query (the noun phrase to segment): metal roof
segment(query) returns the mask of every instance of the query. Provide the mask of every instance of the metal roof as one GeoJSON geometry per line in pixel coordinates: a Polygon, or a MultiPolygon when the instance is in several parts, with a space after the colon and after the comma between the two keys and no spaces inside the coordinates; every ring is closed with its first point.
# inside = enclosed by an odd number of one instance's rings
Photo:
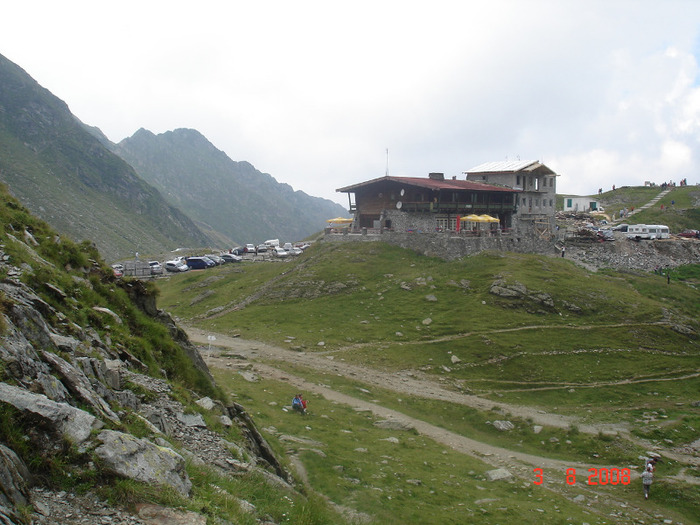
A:
{"type": "Polygon", "coordinates": [[[544,166],[536,160],[527,160],[523,161],[519,160],[513,161],[500,161],[483,163],[463,173],[481,173],[504,172],[513,172],[525,170],[527,168],[534,169],[540,166],[544,166]]]}
{"type": "Polygon", "coordinates": [[[520,192],[509,187],[501,186],[474,181],[450,179],[441,180],[426,178],[385,176],[342,188],[336,189],[336,192],[352,192],[357,189],[377,183],[386,181],[391,182],[435,190],[464,190],[487,191],[512,192],[520,192]]]}

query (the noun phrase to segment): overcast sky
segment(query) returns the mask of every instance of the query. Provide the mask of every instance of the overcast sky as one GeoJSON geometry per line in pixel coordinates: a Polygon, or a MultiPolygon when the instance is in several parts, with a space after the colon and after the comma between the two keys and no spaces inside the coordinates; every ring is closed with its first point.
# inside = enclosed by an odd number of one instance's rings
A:
{"type": "Polygon", "coordinates": [[[6,2],[2,9],[0,52],[68,104],[74,115],[118,142],[143,127],[157,134],[178,128],[195,128],[235,161],[247,161],[297,190],[347,204],[347,197],[334,189],[385,175],[406,176],[425,177],[430,171],[463,178],[462,172],[486,161],[538,159],[559,174],[557,193],[591,194],[617,186],[669,181],[700,182],[700,88],[697,82],[700,53],[700,0],[664,0],[362,1],[201,1],[153,0],[87,1],[25,0],[6,2]]]}

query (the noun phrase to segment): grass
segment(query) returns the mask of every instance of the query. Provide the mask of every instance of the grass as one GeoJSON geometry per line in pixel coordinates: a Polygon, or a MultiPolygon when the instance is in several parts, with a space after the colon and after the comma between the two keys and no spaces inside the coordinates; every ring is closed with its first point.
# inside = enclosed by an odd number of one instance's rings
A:
{"type": "MultiPolygon", "coordinates": [[[[200,275],[174,276],[162,284],[159,306],[203,329],[262,341],[308,353],[330,354],[337,360],[390,372],[417,370],[434,378],[445,388],[475,393],[492,400],[575,416],[582,424],[627,423],[634,435],[664,446],[666,438],[686,443],[700,437],[695,424],[698,378],[678,379],[698,371],[700,300],[692,282],[695,266],[678,269],[671,287],[659,276],[643,272],[602,271],[592,274],[565,260],[534,255],[491,253],[449,262],[377,243],[355,243],[351,245],[315,245],[303,257],[284,264],[226,266],[200,275]],[[671,423],[646,435],[644,411],[662,411],[671,423]],[[527,290],[520,297],[506,298],[490,293],[494,283],[527,290]]],[[[353,396],[385,406],[465,436],[517,450],[568,461],[616,465],[635,464],[645,450],[624,439],[545,427],[537,436],[532,431],[532,423],[512,417],[516,430],[503,435],[486,422],[509,417],[499,412],[480,412],[463,406],[405,395],[364,385],[360,377],[340,377],[275,363],[289,371],[353,396]]],[[[402,512],[402,496],[409,488],[414,499],[437,499],[405,485],[402,493],[380,485],[392,476],[357,460],[352,445],[377,431],[369,428],[345,437],[352,443],[332,442],[322,450],[355,475],[338,474],[338,470],[315,473],[330,461],[308,451],[299,452],[315,487],[339,501],[376,516],[402,512]],[[379,489],[392,493],[393,502],[379,489]],[[346,499],[360,490],[361,497],[346,499]],[[340,460],[354,458],[348,465],[340,460]]],[[[254,409],[263,427],[307,435],[298,418],[288,421],[278,406],[267,405],[289,397],[288,385],[230,383],[218,381],[254,409]]],[[[406,515],[406,523],[429,523],[439,515],[442,523],[459,522],[438,500],[425,514],[406,515]]],[[[347,413],[347,408],[323,405],[322,413],[344,429],[344,422],[371,424],[370,417],[347,413]]],[[[396,454],[381,454],[408,462],[416,453],[409,443],[396,454]]],[[[700,500],[693,487],[678,489],[695,504],[700,500]]],[[[615,489],[633,501],[639,497],[631,487],[615,489]]],[[[426,477],[418,461],[405,470],[426,477]]],[[[492,522],[510,522],[509,514],[494,514],[492,522]]],[[[290,451],[289,444],[277,444],[280,454],[290,451]]],[[[311,409],[315,414],[321,399],[313,399],[311,409]]],[[[667,465],[669,474],[682,466],[667,465]]],[[[674,499],[670,488],[663,501],[674,499]]]]}
{"type": "Polygon", "coordinates": [[[349,407],[327,401],[322,397],[308,394],[310,415],[304,418],[282,408],[294,392],[287,383],[265,380],[255,384],[246,382],[224,371],[215,371],[216,379],[225,388],[237,394],[237,401],[247,406],[269,440],[278,451],[299,456],[307,472],[310,485],[338,504],[351,507],[374,517],[377,523],[464,523],[465,519],[477,519],[485,523],[512,523],[516,518],[523,523],[541,523],[542,514],[556,516],[560,514],[595,523],[603,522],[559,495],[523,482],[487,482],[484,473],[492,468],[477,459],[455,452],[410,431],[390,431],[377,428],[371,415],[353,410],[349,407]],[[283,436],[292,436],[313,441],[313,445],[296,443],[283,436]]]}

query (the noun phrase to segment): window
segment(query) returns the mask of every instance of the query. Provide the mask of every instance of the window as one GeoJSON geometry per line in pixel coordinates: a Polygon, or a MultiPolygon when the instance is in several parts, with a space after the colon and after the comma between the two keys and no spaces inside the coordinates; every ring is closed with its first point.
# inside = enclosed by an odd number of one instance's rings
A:
{"type": "Polygon", "coordinates": [[[569,199],[566,199],[566,208],[570,208],[569,209],[573,207],[572,199],[571,198],[567,198],[569,199]]]}
{"type": "Polygon", "coordinates": [[[553,207],[553,201],[551,198],[549,201],[549,207],[553,207]]]}
{"type": "Polygon", "coordinates": [[[521,179],[519,174],[517,177],[516,175],[516,186],[520,186],[521,179]]]}

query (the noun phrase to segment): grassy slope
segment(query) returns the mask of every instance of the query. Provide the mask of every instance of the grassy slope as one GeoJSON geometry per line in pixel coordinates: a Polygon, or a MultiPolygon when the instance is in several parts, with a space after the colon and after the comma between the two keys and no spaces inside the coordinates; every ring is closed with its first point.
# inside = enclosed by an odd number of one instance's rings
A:
{"type": "MultiPolygon", "coordinates": [[[[332,351],[337,358],[390,371],[412,368],[436,375],[446,385],[494,399],[577,415],[587,422],[629,422],[637,435],[662,443],[665,438],[684,444],[699,438],[698,410],[687,405],[697,399],[700,380],[656,381],[695,373],[700,363],[698,341],[678,326],[700,330],[700,293],[688,284],[675,281],[669,287],[663,279],[652,274],[607,272],[592,274],[563,259],[543,256],[491,253],[449,263],[378,243],[315,246],[300,259],[281,264],[245,264],[173,277],[163,284],[159,306],[204,328],[308,351],[332,351]],[[549,294],[555,306],[545,306],[532,299],[506,299],[488,292],[496,280],[525,285],[528,291],[549,294]],[[643,416],[655,412],[671,423],[666,425],[642,424],[643,416]],[[207,313],[221,305],[232,311],[208,319],[207,313]],[[232,308],[254,297],[244,308],[232,308]],[[451,355],[456,355],[462,362],[453,365],[451,355]],[[639,382],[615,384],[627,379],[639,382]]],[[[371,396],[390,407],[468,436],[564,459],[585,461],[595,449],[598,456],[618,465],[635,464],[642,449],[617,439],[612,443],[545,428],[543,436],[572,441],[568,447],[541,446],[541,439],[526,431],[528,422],[518,422],[518,433],[505,438],[485,423],[494,416],[456,406],[416,399],[398,404],[392,393],[373,390],[371,396]]],[[[318,376],[308,370],[305,375],[356,396],[362,381],[318,376]]],[[[700,501],[698,490],[690,488],[681,495],[693,506],[700,501]]],[[[268,415],[273,426],[282,424],[274,413],[268,415]]],[[[262,400],[256,404],[263,416],[267,411],[262,400]]],[[[675,501],[669,490],[667,503],[675,501]]]]}

